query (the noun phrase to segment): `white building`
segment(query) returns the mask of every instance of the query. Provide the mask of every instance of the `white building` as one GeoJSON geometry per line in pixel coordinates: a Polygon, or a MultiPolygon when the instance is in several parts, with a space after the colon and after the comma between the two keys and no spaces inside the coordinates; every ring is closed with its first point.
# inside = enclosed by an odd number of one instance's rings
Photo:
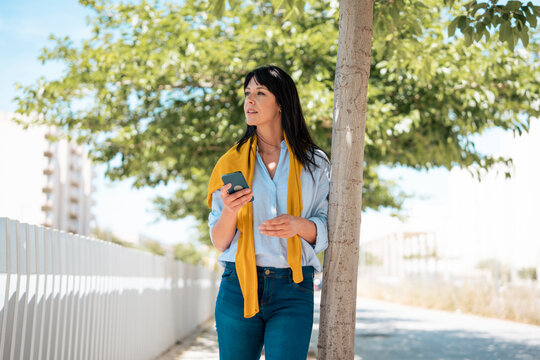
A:
{"type": "Polygon", "coordinates": [[[94,204],[92,194],[95,190],[91,182],[95,176],[85,148],[64,139],[54,142],[48,140],[56,133],[52,127],[30,127],[25,131],[22,126],[12,121],[12,115],[0,111],[0,215],[24,222],[46,226],[83,235],[89,235],[94,221],[91,209],[94,204]]]}
{"type": "Polygon", "coordinates": [[[403,238],[402,234],[418,232],[435,234],[438,257],[437,268],[440,273],[458,276],[468,276],[478,272],[477,266],[482,262],[496,259],[502,264],[514,270],[525,268],[537,268],[540,274],[540,160],[540,122],[535,118],[531,123],[530,132],[521,136],[514,136],[511,132],[502,133],[493,150],[495,154],[513,159],[514,168],[511,179],[506,179],[503,172],[492,171],[480,182],[465,170],[456,168],[451,171],[440,170],[414,175],[427,184],[431,181],[439,181],[434,186],[441,195],[436,201],[424,200],[416,200],[410,212],[411,217],[403,223],[389,216],[370,213],[363,217],[361,247],[366,251],[374,252],[372,255],[385,254],[387,260],[396,254],[401,254],[403,238]],[[383,251],[388,248],[393,249],[388,253],[383,251]]]}
{"type": "Polygon", "coordinates": [[[448,225],[444,232],[447,236],[446,243],[455,253],[465,257],[471,264],[483,259],[495,258],[515,268],[540,266],[540,173],[540,127],[538,121],[533,121],[529,133],[515,138],[511,132],[503,134],[500,141],[499,154],[513,159],[514,169],[511,179],[506,179],[503,173],[490,172],[480,183],[474,179],[467,172],[457,169],[451,171],[449,179],[449,203],[448,225]]]}

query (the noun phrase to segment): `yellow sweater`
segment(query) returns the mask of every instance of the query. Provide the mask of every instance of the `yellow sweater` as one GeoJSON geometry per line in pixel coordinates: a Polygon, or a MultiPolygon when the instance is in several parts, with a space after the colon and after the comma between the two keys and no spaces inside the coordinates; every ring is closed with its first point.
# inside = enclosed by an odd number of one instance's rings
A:
{"type": "MultiPolygon", "coordinates": [[[[244,317],[249,318],[254,316],[259,312],[257,275],[253,231],[253,202],[248,202],[239,211],[237,217],[237,227],[240,232],[235,259],[236,270],[244,300],[244,317]]],[[[210,209],[212,206],[212,193],[224,185],[221,176],[228,173],[239,171],[243,173],[251,189],[256,158],[257,140],[257,135],[254,135],[254,140],[250,149],[249,141],[241,145],[239,153],[234,146],[230,149],[219,159],[212,172],[209,183],[207,201],[210,209]],[[248,167],[248,155],[251,150],[250,163],[248,167]]],[[[283,133],[290,157],[287,198],[287,214],[300,217],[302,209],[302,191],[300,177],[302,166],[292,151],[284,131],[283,133]]],[[[300,283],[303,279],[301,262],[302,256],[302,249],[300,237],[296,235],[287,239],[287,260],[293,274],[293,282],[300,283]]]]}

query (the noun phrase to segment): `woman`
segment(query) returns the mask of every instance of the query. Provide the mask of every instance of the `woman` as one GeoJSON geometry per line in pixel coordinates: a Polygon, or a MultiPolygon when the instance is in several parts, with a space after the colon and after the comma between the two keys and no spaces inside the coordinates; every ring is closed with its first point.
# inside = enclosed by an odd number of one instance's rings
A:
{"type": "Polygon", "coordinates": [[[327,156],[312,140],[304,119],[296,87],[289,75],[276,66],[265,66],[256,69],[246,75],[244,82],[245,101],[244,105],[247,127],[245,134],[217,163],[211,175],[208,194],[208,204],[212,211],[209,216],[209,225],[212,242],[217,249],[223,252],[217,261],[225,268],[216,302],[215,317],[219,345],[220,359],[259,359],[264,344],[266,360],[306,359],[312,330],[314,305],[313,276],[323,268],[315,255],[326,249],[328,242],[327,219],[330,168],[327,156]],[[231,184],[222,184],[221,175],[241,170],[250,188],[228,194],[231,184]]]}

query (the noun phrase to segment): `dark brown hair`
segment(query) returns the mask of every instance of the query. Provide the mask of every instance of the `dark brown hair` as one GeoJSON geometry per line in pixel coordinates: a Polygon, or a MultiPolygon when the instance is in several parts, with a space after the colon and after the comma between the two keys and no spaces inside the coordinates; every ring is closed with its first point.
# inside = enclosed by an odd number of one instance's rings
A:
{"type": "MultiPolygon", "coordinates": [[[[297,158],[308,170],[313,178],[312,168],[318,167],[315,161],[315,149],[323,150],[314,143],[307,127],[303,114],[297,90],[293,80],[286,72],[277,66],[267,65],[258,68],[248,73],[245,78],[244,83],[244,91],[253,77],[258,84],[266,86],[269,91],[274,95],[278,104],[281,108],[281,123],[293,152],[297,158]]],[[[251,146],[253,142],[253,136],[256,132],[256,126],[248,124],[245,133],[241,139],[237,142],[237,152],[244,142],[250,141],[249,145],[251,146]]]]}

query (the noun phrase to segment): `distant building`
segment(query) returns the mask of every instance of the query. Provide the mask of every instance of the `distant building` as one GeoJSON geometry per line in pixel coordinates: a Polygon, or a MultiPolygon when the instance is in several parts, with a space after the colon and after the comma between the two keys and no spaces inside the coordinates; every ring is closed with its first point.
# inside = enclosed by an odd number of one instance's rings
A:
{"type": "Polygon", "coordinates": [[[538,220],[540,213],[540,189],[538,185],[540,177],[540,124],[536,118],[531,123],[530,132],[515,138],[511,132],[504,133],[500,139],[498,155],[513,158],[514,168],[511,179],[505,179],[504,174],[491,171],[480,183],[464,170],[452,169],[449,179],[449,188],[448,225],[444,232],[447,246],[453,248],[454,256],[460,256],[472,266],[476,266],[479,261],[496,258],[513,268],[540,267],[540,228],[538,220]]]}
{"type": "Polygon", "coordinates": [[[64,139],[54,142],[50,140],[58,134],[53,127],[30,127],[26,130],[12,120],[12,115],[0,111],[0,215],[24,222],[45,226],[83,235],[89,235],[95,221],[91,211],[94,201],[91,196],[95,191],[92,181],[96,176],[92,168],[91,162],[84,147],[64,139]]]}
{"type": "Polygon", "coordinates": [[[512,158],[514,166],[510,180],[504,177],[504,166],[497,165],[480,182],[464,169],[454,168],[447,175],[447,196],[438,202],[429,204],[423,208],[417,202],[414,216],[402,224],[389,216],[379,219],[376,225],[378,231],[361,238],[360,248],[361,254],[360,263],[366,265],[371,273],[397,277],[414,274],[429,274],[435,271],[443,277],[485,277],[490,271],[499,278],[503,272],[512,272],[515,279],[517,272],[535,270],[540,275],[540,227],[539,223],[540,191],[538,184],[540,177],[540,120],[532,119],[529,133],[516,137],[510,132],[501,132],[494,144],[493,155],[512,158]],[[425,257],[421,248],[432,249],[429,241],[434,241],[437,257],[425,257]],[[413,235],[413,229],[423,234],[433,233],[433,240],[425,235],[413,235]]]}
{"type": "Polygon", "coordinates": [[[438,250],[439,245],[437,241],[436,234],[432,232],[400,232],[390,234],[366,243],[361,246],[360,259],[360,266],[375,269],[381,275],[399,277],[415,275],[424,276],[429,274],[434,275],[438,273],[438,263],[441,259],[438,250]]]}

